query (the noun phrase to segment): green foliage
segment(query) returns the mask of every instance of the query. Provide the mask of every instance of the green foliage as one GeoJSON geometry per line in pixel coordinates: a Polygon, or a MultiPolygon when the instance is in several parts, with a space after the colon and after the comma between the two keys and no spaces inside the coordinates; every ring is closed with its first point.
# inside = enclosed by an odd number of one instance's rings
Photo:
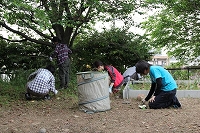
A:
{"type": "MultiPolygon", "coordinates": [[[[73,0],[60,0],[62,1],[54,0],[5,0],[0,2],[0,10],[1,16],[0,25],[7,30],[16,35],[21,39],[32,42],[45,45],[50,45],[49,41],[52,36],[57,36],[61,39],[63,43],[67,44],[70,48],[73,46],[73,42],[78,34],[82,33],[86,29],[90,29],[92,24],[98,21],[110,22],[114,19],[119,19],[125,22],[126,26],[130,27],[134,22],[129,14],[133,12],[137,4],[135,0],[130,0],[126,1],[122,0],[115,1],[111,0],[103,1],[105,0],[87,0],[83,1],[73,0]],[[37,41],[39,37],[41,40],[37,41]],[[12,27],[18,27],[16,29],[12,27]]],[[[10,40],[14,40],[14,36],[10,36],[10,40]]]]}
{"type": "Polygon", "coordinates": [[[179,70],[171,70],[170,72],[175,80],[188,80],[188,74],[187,70],[181,70],[183,71],[179,70]]]}
{"type": "Polygon", "coordinates": [[[155,5],[159,6],[162,10],[155,15],[150,17],[147,21],[143,23],[143,29],[144,27],[147,31],[146,35],[147,33],[151,38],[151,45],[155,47],[156,48],[166,48],[169,50],[168,54],[173,56],[180,60],[181,61],[194,61],[195,58],[199,56],[200,37],[199,34],[200,28],[199,17],[200,1],[196,0],[189,1],[187,0],[176,0],[172,1],[158,0],[152,1],[154,0],[147,0],[151,5],[155,5]]]}
{"type": "Polygon", "coordinates": [[[48,55],[49,57],[50,53],[50,47],[45,46],[41,45],[37,45],[33,46],[32,43],[21,43],[20,45],[17,43],[8,43],[4,41],[0,41],[1,45],[0,46],[0,57],[1,55],[0,64],[1,72],[5,72],[8,73],[13,72],[16,70],[25,69],[23,70],[33,69],[41,67],[46,67],[46,65],[50,63],[48,55]],[[3,68],[5,69],[2,69],[3,68]]]}
{"type": "Polygon", "coordinates": [[[93,67],[93,62],[97,60],[100,60],[106,64],[111,64],[117,68],[122,72],[125,71],[126,67],[134,66],[134,65],[139,59],[149,60],[151,54],[149,52],[149,45],[147,44],[148,40],[147,38],[127,32],[126,30],[114,28],[110,30],[105,30],[101,33],[97,32],[91,33],[93,34],[89,34],[79,37],[81,38],[77,41],[73,51],[74,51],[73,57],[76,65],[75,65],[78,71],[82,71],[91,70],[91,67],[93,67]]]}
{"type": "Polygon", "coordinates": [[[4,82],[1,78],[0,81],[0,96],[1,96],[0,100],[0,104],[1,106],[4,105],[9,105],[10,102],[14,102],[14,101],[23,99],[24,97],[23,93],[24,95],[25,87],[26,77],[24,77],[24,73],[21,73],[19,77],[18,78],[16,77],[11,80],[11,82],[4,82]]]}
{"type": "Polygon", "coordinates": [[[175,80],[199,80],[199,67],[191,66],[187,66],[183,67],[184,63],[180,62],[175,63],[170,64],[170,66],[169,66],[165,69],[169,69],[167,70],[171,73],[175,80]]]}
{"type": "MultiPolygon", "coordinates": [[[[8,105],[9,107],[10,103],[15,103],[19,104],[21,100],[22,101],[26,101],[24,96],[26,92],[26,90],[25,86],[27,82],[27,77],[30,76],[28,75],[34,71],[35,70],[26,70],[28,71],[21,70],[17,70],[10,82],[6,82],[1,79],[0,80],[0,106],[4,106],[8,105]]],[[[58,98],[59,96],[60,100],[64,100],[71,97],[71,98],[76,99],[77,99],[77,89],[76,76],[75,74],[71,74],[71,81],[69,85],[69,88],[66,90],[59,91],[58,98]]],[[[56,88],[60,87],[59,86],[58,76],[57,74],[55,75],[56,81],[56,88]]]]}

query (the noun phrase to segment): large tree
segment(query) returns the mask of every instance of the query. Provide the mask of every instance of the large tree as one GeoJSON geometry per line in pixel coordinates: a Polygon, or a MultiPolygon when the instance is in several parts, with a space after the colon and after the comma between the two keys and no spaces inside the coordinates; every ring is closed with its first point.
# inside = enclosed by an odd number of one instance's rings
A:
{"type": "Polygon", "coordinates": [[[200,43],[200,1],[198,0],[147,0],[148,4],[154,6],[154,8],[158,8],[163,9],[155,15],[150,17],[143,25],[147,32],[145,33],[147,34],[151,37],[152,43],[151,43],[154,47],[159,48],[167,48],[169,54],[185,62],[193,60],[200,55],[200,49],[199,51],[200,43]]]}
{"type": "Polygon", "coordinates": [[[113,21],[113,19],[119,19],[124,21],[126,25],[132,23],[131,16],[128,15],[137,9],[141,3],[136,3],[135,0],[116,0],[118,1],[112,0],[4,0],[0,2],[0,25],[3,31],[8,31],[13,34],[6,38],[1,35],[1,38],[14,42],[19,41],[17,42],[27,41],[43,45],[51,45],[50,40],[52,36],[58,36],[62,41],[71,48],[75,39],[79,33],[83,33],[84,29],[92,28],[90,24],[93,24],[97,21],[113,21]]]}

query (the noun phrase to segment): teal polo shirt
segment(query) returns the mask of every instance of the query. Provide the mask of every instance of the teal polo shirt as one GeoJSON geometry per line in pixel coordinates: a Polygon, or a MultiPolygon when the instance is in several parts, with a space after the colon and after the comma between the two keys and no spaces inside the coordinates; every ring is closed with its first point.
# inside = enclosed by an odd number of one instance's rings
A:
{"type": "Polygon", "coordinates": [[[153,83],[156,83],[156,79],[158,78],[162,78],[162,86],[161,90],[165,91],[169,91],[173,90],[177,88],[177,86],[176,82],[172,76],[167,70],[160,66],[150,66],[150,72],[149,72],[151,80],[153,83]]]}

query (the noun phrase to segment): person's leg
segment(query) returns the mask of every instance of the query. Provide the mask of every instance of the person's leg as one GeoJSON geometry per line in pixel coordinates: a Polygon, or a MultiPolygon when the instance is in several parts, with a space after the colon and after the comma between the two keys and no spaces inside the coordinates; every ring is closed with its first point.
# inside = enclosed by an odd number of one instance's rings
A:
{"type": "Polygon", "coordinates": [[[27,89],[27,93],[28,93],[33,96],[39,97],[43,97],[47,95],[49,93],[40,94],[42,93],[37,93],[33,91],[28,88],[27,89]]]}
{"type": "Polygon", "coordinates": [[[65,63],[64,63],[62,64],[61,64],[57,67],[59,67],[59,73],[60,85],[60,89],[63,89],[65,85],[65,72],[66,74],[65,69],[65,63]]]}
{"type": "Polygon", "coordinates": [[[33,97],[32,96],[36,97],[37,98],[41,98],[48,99],[49,101],[50,98],[49,93],[45,93],[41,94],[42,93],[37,93],[31,90],[27,87],[27,93],[25,94],[25,98],[28,100],[32,100],[33,97]]]}
{"type": "Polygon", "coordinates": [[[175,95],[173,98],[173,105],[172,106],[176,108],[176,107],[179,108],[181,107],[181,105],[179,101],[175,95]]]}
{"type": "Polygon", "coordinates": [[[67,88],[69,83],[70,77],[70,60],[68,57],[65,62],[65,67],[64,65],[65,69],[64,67],[65,71],[65,88],[67,88]]]}
{"type": "Polygon", "coordinates": [[[28,91],[29,88],[28,87],[29,82],[28,82],[25,87],[26,89],[26,91],[25,96],[26,100],[32,100],[32,98],[29,92],[28,91]]]}
{"type": "Polygon", "coordinates": [[[175,98],[176,90],[172,90],[174,91],[166,92],[162,92],[158,95],[155,97],[155,101],[153,102],[149,102],[149,107],[152,109],[157,109],[166,108],[172,105],[173,101],[174,96],[175,98]]]}

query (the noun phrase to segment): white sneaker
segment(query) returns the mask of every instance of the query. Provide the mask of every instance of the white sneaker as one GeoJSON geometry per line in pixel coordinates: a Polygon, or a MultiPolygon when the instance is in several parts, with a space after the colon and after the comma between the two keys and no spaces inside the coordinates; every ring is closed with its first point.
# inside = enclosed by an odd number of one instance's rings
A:
{"type": "Polygon", "coordinates": [[[146,105],[139,105],[137,106],[141,109],[147,109],[146,105]]]}

